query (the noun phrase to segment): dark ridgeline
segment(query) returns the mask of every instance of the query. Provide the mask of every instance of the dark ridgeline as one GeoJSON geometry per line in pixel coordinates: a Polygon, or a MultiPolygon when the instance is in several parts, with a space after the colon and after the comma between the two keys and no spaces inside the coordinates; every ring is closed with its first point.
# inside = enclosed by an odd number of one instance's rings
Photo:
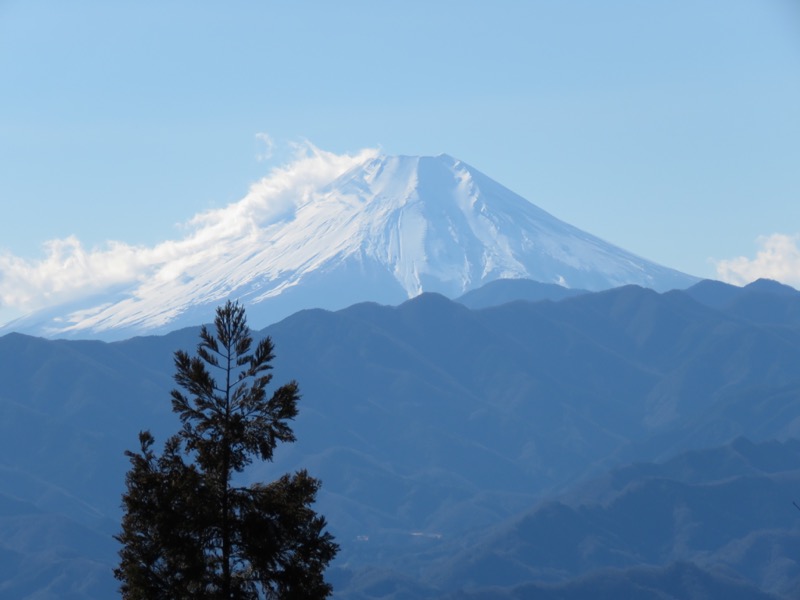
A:
{"type": "MultiPolygon", "coordinates": [[[[270,481],[279,473],[306,467],[325,482],[317,502],[342,548],[327,574],[341,598],[441,597],[469,580],[511,597],[524,597],[525,586],[556,586],[548,593],[577,598],[600,581],[625,582],[651,592],[637,597],[688,597],[691,585],[708,597],[733,597],[731,589],[788,598],[800,585],[800,514],[790,502],[800,499],[795,438],[800,432],[800,326],[797,294],[762,284],[707,293],[701,287],[661,294],[633,286],[557,300],[516,301],[474,311],[437,295],[424,295],[395,308],[363,303],[338,312],[304,311],[259,333],[280,343],[279,372],[303,383],[303,408],[293,426],[298,442],[277,446],[273,464],[253,465],[242,474],[250,481],[270,481]],[[773,308],[767,314],[750,306],[755,293],[773,308]],[[507,573],[503,591],[490,576],[507,573]],[[549,523],[563,536],[550,540],[549,523]],[[571,544],[557,544],[569,532],[571,544]]],[[[0,565],[9,595],[23,597],[52,584],[64,598],[104,598],[114,593],[112,533],[119,531],[119,487],[128,465],[122,453],[143,424],[152,424],[154,438],[167,439],[181,424],[163,401],[173,385],[167,367],[174,348],[188,346],[198,329],[115,343],[48,341],[17,335],[0,337],[0,375],[6,383],[0,395],[0,450],[7,466],[0,470],[0,565]],[[47,544],[35,533],[47,527],[47,544]],[[69,595],[80,584],[85,595],[69,595]]]]}

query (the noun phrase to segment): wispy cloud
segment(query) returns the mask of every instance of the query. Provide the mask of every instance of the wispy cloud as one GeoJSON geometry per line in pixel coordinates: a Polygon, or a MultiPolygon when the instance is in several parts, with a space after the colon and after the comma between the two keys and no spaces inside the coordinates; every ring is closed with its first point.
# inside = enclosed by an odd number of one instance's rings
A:
{"type": "Polygon", "coordinates": [[[263,132],[255,133],[255,138],[259,148],[256,153],[256,160],[260,162],[270,160],[273,156],[275,144],[271,136],[267,133],[263,132]]]}
{"type": "Polygon", "coordinates": [[[740,257],[724,260],[716,261],[716,269],[718,277],[723,281],[739,285],[746,284],[760,278],[768,278],[797,287],[800,286],[800,234],[790,235],[778,233],[766,236],[760,236],[756,241],[760,249],[757,252],[755,258],[740,257]]]}
{"type": "Polygon", "coordinates": [[[213,264],[228,239],[248,239],[270,224],[291,216],[297,207],[312,198],[313,192],[376,153],[372,148],[353,154],[336,154],[323,151],[306,142],[295,146],[295,157],[286,165],[273,169],[270,174],[252,185],[244,198],[225,207],[200,213],[187,221],[183,238],[165,241],[150,247],[130,245],[120,241],[109,242],[98,248],[86,249],[75,236],[49,241],[43,245],[44,257],[32,260],[21,258],[9,253],[0,253],[0,326],[3,313],[9,315],[32,311],[93,295],[114,288],[130,286],[131,290],[178,278],[199,265],[213,264]]]}

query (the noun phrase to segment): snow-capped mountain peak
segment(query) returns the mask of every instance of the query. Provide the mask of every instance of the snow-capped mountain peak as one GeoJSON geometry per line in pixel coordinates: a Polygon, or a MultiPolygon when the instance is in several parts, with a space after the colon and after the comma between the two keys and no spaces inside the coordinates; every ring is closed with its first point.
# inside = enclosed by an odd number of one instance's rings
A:
{"type": "Polygon", "coordinates": [[[362,300],[395,303],[429,290],[454,297],[498,278],[526,278],[594,291],[630,283],[661,289],[689,286],[696,279],[647,261],[562,222],[465,163],[444,154],[434,157],[371,155],[326,181],[321,178],[301,189],[281,190],[265,179],[263,198],[253,193],[229,209],[235,216],[217,224],[214,238],[191,238],[199,251],[180,253],[180,260],[167,260],[155,265],[145,279],[73,304],[36,313],[5,328],[52,336],[117,338],[140,333],[164,331],[209,320],[215,306],[229,296],[246,303],[252,324],[262,326],[306,307],[337,309],[362,300]]]}

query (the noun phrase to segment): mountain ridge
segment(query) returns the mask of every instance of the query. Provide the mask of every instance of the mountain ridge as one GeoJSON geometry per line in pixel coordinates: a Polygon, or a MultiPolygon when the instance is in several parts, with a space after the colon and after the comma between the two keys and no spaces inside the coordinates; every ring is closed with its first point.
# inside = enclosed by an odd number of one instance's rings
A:
{"type": "MultiPolygon", "coordinates": [[[[762,486],[745,476],[787,469],[800,449],[796,443],[764,444],[765,440],[795,438],[800,432],[799,380],[800,326],[747,319],[697,302],[686,291],[658,293],[634,285],[555,301],[514,302],[473,310],[436,293],[425,293],[394,308],[367,302],[338,311],[305,310],[255,333],[275,340],[275,381],[298,380],[303,396],[294,429],[298,442],[277,449],[274,464],[256,465],[246,476],[268,482],[284,472],[304,468],[324,482],[317,503],[343,548],[336,572],[373,592],[341,589],[343,599],[419,597],[440,561],[457,556],[452,548],[479,553],[484,532],[529,512],[549,496],[559,495],[564,525],[591,521],[586,544],[598,539],[610,554],[639,544],[634,536],[602,535],[604,518],[627,513],[603,511],[603,500],[651,498],[637,481],[655,476],[668,479],[673,505],[660,504],[660,521],[669,528],[672,514],[722,476],[739,476],[755,498],[762,486]],[[722,454],[692,454],[654,470],[635,466],[572,496],[572,508],[563,498],[574,486],[632,462],[667,460],[683,452],[732,443],[722,454]],[[362,568],[392,571],[361,579],[362,568]],[[589,500],[596,507],[590,511],[578,509],[589,500]],[[743,435],[760,447],[734,440],[743,435]]],[[[9,515],[0,514],[0,554],[17,552],[15,539],[31,538],[30,552],[11,560],[50,566],[63,559],[63,572],[47,571],[40,587],[70,585],[81,576],[80,561],[93,551],[80,545],[115,532],[127,463],[123,451],[135,446],[139,430],[150,428],[159,444],[181,424],[170,410],[172,352],[196,346],[198,329],[185,330],[116,342],[41,339],[21,334],[0,335],[0,377],[8,383],[0,392],[0,483],[20,500],[42,512],[19,518],[19,504],[7,505],[9,515]],[[32,543],[45,527],[58,527],[65,545],[51,550],[32,543]],[[73,535],[75,522],[87,535],[73,535]]],[[[740,537],[720,541],[719,556],[738,570],[748,567],[744,559],[798,538],[790,488],[784,487],[787,527],[779,532],[737,530],[740,537]]],[[[104,557],[103,593],[66,596],[91,600],[113,594],[113,550],[104,557]]],[[[605,564],[592,559],[567,570],[574,575],[605,564]]],[[[787,562],[787,574],[798,578],[800,569],[787,562]]],[[[656,549],[646,547],[643,556],[662,557],[656,549]]],[[[800,299],[777,293],[790,306],[800,299]]],[[[710,514],[701,502],[695,514],[710,514]]]]}

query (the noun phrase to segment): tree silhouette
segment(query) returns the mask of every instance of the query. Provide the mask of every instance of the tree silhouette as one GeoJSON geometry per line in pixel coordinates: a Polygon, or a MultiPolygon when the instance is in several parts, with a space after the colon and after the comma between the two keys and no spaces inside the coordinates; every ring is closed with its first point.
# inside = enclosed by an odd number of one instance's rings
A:
{"type": "Polygon", "coordinates": [[[148,431],[140,433],[140,452],[125,452],[131,461],[123,502],[120,561],[114,573],[120,581],[124,599],[194,599],[325,598],[333,591],[324,580],[323,571],[339,549],[325,530],[325,519],[310,509],[321,483],[303,470],[267,484],[236,486],[232,478],[255,460],[271,461],[277,444],[296,440],[288,423],[297,415],[298,387],[296,381],[281,386],[268,398],[266,389],[272,378],[273,345],[269,338],[262,339],[251,353],[252,343],[243,307],[230,301],[216,311],[214,336],[203,326],[195,357],[179,350],[175,354],[176,380],[181,390],[172,390],[172,407],[181,420],[182,429],[166,441],[161,457],[153,452],[154,439],[148,431]]]}

